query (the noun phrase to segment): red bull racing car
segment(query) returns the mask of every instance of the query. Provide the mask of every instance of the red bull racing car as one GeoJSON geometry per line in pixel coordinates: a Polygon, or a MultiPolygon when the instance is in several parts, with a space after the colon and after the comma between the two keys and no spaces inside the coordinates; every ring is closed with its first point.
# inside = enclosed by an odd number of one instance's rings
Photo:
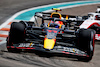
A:
{"type": "Polygon", "coordinates": [[[89,61],[92,59],[94,51],[94,45],[95,35],[95,31],[91,29],[78,29],[77,25],[79,23],[77,21],[77,24],[74,21],[76,20],[69,20],[68,17],[75,19],[76,16],[61,15],[61,14],[57,12],[58,11],[60,11],[60,9],[54,9],[52,10],[56,10],[56,12],[49,13],[37,12],[35,15],[35,21],[33,22],[22,21],[18,22],[14,22],[11,24],[10,33],[9,31],[9,36],[7,38],[7,48],[9,52],[19,52],[23,50],[21,49],[28,49],[41,51],[51,53],[58,53],[71,55],[78,56],[76,57],[80,60],[89,61]]]}

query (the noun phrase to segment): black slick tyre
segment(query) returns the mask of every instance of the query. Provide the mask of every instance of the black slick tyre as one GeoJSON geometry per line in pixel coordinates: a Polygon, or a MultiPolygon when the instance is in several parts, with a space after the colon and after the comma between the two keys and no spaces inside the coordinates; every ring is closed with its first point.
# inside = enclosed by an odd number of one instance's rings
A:
{"type": "Polygon", "coordinates": [[[91,29],[81,29],[79,30],[78,39],[78,45],[79,49],[84,51],[89,55],[86,57],[78,57],[78,60],[85,61],[87,62],[91,60],[93,56],[94,50],[94,45],[95,35],[95,31],[91,29]]]}
{"type": "MultiPolygon", "coordinates": [[[[7,39],[7,46],[13,46],[13,44],[19,43],[23,42],[24,38],[24,33],[25,25],[24,25],[21,23],[13,22],[11,25],[11,26],[8,38],[7,39]]],[[[9,52],[20,52],[22,50],[15,48],[7,48],[9,52]]]]}

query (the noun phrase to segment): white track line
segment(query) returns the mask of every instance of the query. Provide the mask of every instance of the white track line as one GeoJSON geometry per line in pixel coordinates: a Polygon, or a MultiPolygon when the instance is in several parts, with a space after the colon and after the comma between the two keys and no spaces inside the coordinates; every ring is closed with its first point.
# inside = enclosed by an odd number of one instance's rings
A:
{"type": "Polygon", "coordinates": [[[8,35],[8,31],[0,31],[0,34],[8,35]]]}
{"type": "Polygon", "coordinates": [[[7,25],[3,28],[10,28],[10,25],[7,25]]]}
{"type": "Polygon", "coordinates": [[[2,37],[0,37],[0,40],[6,40],[6,38],[2,37]]]}

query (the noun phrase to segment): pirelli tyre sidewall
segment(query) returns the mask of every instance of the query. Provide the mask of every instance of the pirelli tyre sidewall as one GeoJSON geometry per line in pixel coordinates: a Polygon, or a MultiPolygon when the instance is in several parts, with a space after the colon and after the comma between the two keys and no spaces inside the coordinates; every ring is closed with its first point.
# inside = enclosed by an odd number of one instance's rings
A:
{"type": "MultiPolygon", "coordinates": [[[[18,43],[23,42],[25,36],[24,33],[25,25],[21,23],[17,22],[13,22],[11,25],[11,26],[8,38],[7,39],[7,46],[13,46],[14,43],[18,43]]],[[[21,50],[8,48],[8,51],[12,52],[13,51],[19,52],[21,50]]]]}
{"type": "Polygon", "coordinates": [[[80,29],[78,35],[78,45],[79,49],[83,50],[83,51],[87,52],[87,53],[89,56],[90,57],[78,58],[80,61],[80,59],[86,61],[90,61],[92,58],[94,51],[94,45],[95,35],[95,31],[91,29],[80,29]]]}

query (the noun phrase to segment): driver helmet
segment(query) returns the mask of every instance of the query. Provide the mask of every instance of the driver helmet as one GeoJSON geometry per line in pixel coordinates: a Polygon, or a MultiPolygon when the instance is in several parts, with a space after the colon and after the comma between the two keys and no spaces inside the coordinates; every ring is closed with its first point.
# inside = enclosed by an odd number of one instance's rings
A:
{"type": "Polygon", "coordinates": [[[96,15],[95,18],[95,20],[100,20],[100,15],[96,15]]]}
{"type": "Polygon", "coordinates": [[[62,21],[55,21],[55,22],[51,20],[49,24],[49,27],[62,28],[60,27],[64,24],[63,23],[62,21]]]}

